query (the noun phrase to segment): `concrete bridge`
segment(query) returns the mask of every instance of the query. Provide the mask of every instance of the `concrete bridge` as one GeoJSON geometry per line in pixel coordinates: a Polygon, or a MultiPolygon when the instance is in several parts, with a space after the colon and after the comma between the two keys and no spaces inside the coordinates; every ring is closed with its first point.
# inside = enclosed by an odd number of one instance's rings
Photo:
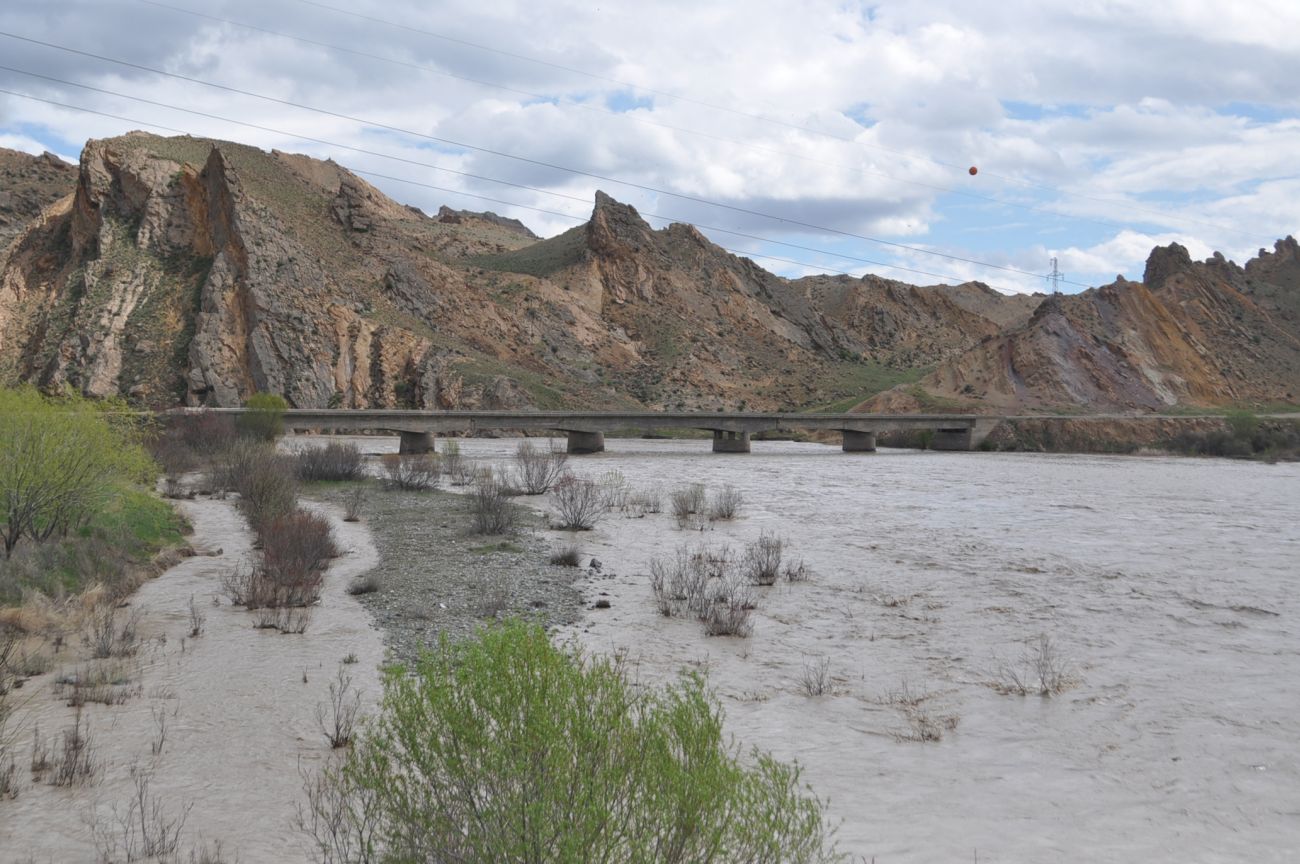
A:
{"type": "MultiPolygon", "coordinates": [[[[568,453],[580,454],[604,451],[605,432],[651,432],[664,429],[696,429],[713,432],[713,453],[748,453],[752,435],[771,431],[824,430],[840,432],[845,452],[874,452],[877,434],[888,431],[931,430],[930,448],[937,450],[969,450],[978,445],[1001,418],[971,415],[927,415],[665,412],[549,412],[302,409],[288,409],[283,416],[288,428],[341,432],[386,431],[401,434],[401,453],[421,453],[433,450],[436,435],[471,434],[488,431],[513,431],[533,433],[566,433],[568,453]]],[[[234,416],[246,409],[196,409],[234,416]]]]}

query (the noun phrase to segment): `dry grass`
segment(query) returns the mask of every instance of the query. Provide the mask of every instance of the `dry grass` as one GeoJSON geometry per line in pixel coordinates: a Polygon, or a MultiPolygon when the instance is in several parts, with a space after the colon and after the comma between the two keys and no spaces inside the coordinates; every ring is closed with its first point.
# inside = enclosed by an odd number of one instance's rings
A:
{"type": "Polygon", "coordinates": [[[579,547],[575,544],[568,544],[552,552],[549,559],[549,564],[557,566],[577,567],[580,565],[581,551],[579,547]]]}

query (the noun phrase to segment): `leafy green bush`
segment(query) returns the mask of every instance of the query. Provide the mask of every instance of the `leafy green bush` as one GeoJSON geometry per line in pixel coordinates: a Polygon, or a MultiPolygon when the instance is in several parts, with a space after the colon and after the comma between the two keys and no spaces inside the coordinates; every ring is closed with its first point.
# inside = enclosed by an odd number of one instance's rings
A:
{"type": "Polygon", "coordinates": [[[6,559],[23,538],[40,543],[82,527],[126,485],[150,479],[156,468],[142,446],[139,417],[117,401],[93,402],[73,394],[47,399],[31,387],[14,390],[0,390],[0,534],[6,559]]]}
{"type": "Polygon", "coordinates": [[[446,639],[409,671],[398,669],[387,675],[381,711],[365,728],[344,765],[308,783],[308,802],[300,815],[322,861],[607,862],[807,862],[836,860],[821,802],[800,781],[799,769],[757,751],[744,761],[723,735],[721,710],[699,675],[685,676],[679,685],[658,690],[633,687],[618,660],[580,656],[554,647],[541,627],[515,621],[483,631],[477,639],[455,645],[446,639]]]}
{"type": "Polygon", "coordinates": [[[278,395],[266,393],[254,393],[245,403],[246,412],[238,416],[238,426],[241,434],[262,440],[271,441],[283,434],[283,416],[288,407],[286,400],[278,395]]]}

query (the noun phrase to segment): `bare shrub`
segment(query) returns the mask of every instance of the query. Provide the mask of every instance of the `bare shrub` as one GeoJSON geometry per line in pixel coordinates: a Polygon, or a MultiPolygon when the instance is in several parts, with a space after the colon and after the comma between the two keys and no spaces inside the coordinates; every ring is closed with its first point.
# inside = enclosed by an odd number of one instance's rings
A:
{"type": "Polygon", "coordinates": [[[30,761],[30,770],[33,780],[39,782],[51,768],[52,764],[49,746],[41,734],[39,724],[34,729],[32,751],[30,761]]]}
{"type": "Polygon", "coordinates": [[[811,663],[804,662],[800,683],[802,691],[809,697],[816,697],[821,696],[828,692],[830,683],[829,670],[829,658],[824,656],[811,663]]]}
{"type": "Polygon", "coordinates": [[[54,691],[59,696],[66,696],[70,707],[78,708],[87,704],[122,705],[142,692],[142,685],[137,681],[133,684],[134,670],[119,660],[113,662],[88,665],[69,675],[63,676],[56,681],[54,691]]]}
{"type": "Polygon", "coordinates": [[[552,503],[556,517],[555,527],[561,530],[591,530],[606,513],[606,509],[599,487],[590,480],[579,478],[567,472],[555,482],[553,489],[552,503]]]}
{"type": "Polygon", "coordinates": [[[1035,695],[1047,697],[1059,694],[1074,687],[1078,680],[1071,663],[1061,655],[1052,639],[1045,634],[1040,634],[1037,641],[1027,646],[1017,665],[1005,664],[1000,667],[992,686],[997,692],[1024,696],[1035,695]]]}
{"type": "Polygon", "coordinates": [[[128,862],[151,860],[173,861],[178,853],[183,829],[193,804],[184,804],[177,813],[168,813],[162,799],[150,791],[151,774],[137,766],[131,766],[130,771],[134,789],[125,809],[113,808],[115,824],[106,826],[99,824],[94,826],[95,844],[101,861],[121,860],[128,862]]]}
{"type": "Polygon", "coordinates": [[[598,482],[600,489],[602,501],[606,510],[610,512],[623,511],[628,508],[631,493],[623,474],[617,470],[610,470],[601,475],[598,482]]]}
{"type": "Polygon", "coordinates": [[[0,744],[0,800],[7,798],[12,799],[17,797],[19,792],[19,784],[16,759],[8,746],[0,744]]]}
{"type": "Polygon", "coordinates": [[[257,610],[254,620],[254,629],[271,629],[276,630],[283,634],[299,635],[304,633],[310,623],[311,613],[310,607],[266,607],[257,610]]]}
{"type": "Polygon", "coordinates": [[[188,611],[190,627],[189,634],[191,638],[196,638],[203,633],[206,621],[206,615],[200,606],[196,602],[194,595],[191,595],[188,606],[188,611]]]}
{"type": "Polygon", "coordinates": [[[233,417],[205,412],[194,414],[187,414],[179,416],[175,421],[181,440],[188,448],[201,457],[210,458],[227,451],[234,445],[238,437],[236,426],[233,417]]]}
{"type": "Polygon", "coordinates": [[[459,443],[453,440],[447,440],[442,451],[442,468],[453,486],[466,486],[473,483],[477,472],[477,467],[472,460],[466,458],[461,454],[459,443]]]}
{"type": "Polygon", "coordinates": [[[628,504],[630,510],[636,515],[657,514],[662,512],[663,504],[663,492],[660,486],[655,485],[644,489],[635,490],[630,494],[628,504]]]}
{"type": "Polygon", "coordinates": [[[487,577],[484,581],[478,604],[478,611],[481,616],[487,618],[498,618],[508,611],[517,586],[513,580],[501,574],[495,574],[487,577]]]}
{"type": "Polygon", "coordinates": [[[810,580],[812,576],[811,570],[807,567],[802,559],[787,561],[782,570],[782,575],[788,582],[793,583],[805,582],[810,580]]]}
{"type": "Polygon", "coordinates": [[[48,782],[52,785],[60,787],[68,787],[86,784],[92,782],[98,774],[101,766],[97,758],[89,727],[88,721],[83,721],[82,711],[78,708],[75,714],[73,726],[64,730],[58,741],[51,765],[48,782]]]}
{"type": "Polygon", "coordinates": [[[441,474],[437,455],[429,452],[424,454],[385,454],[381,459],[389,487],[409,491],[425,491],[437,488],[441,474]]]}
{"type": "Polygon", "coordinates": [[[549,559],[549,563],[556,566],[579,567],[581,556],[581,552],[579,548],[576,544],[568,544],[554,551],[553,551],[549,559]]]}
{"type": "Polygon", "coordinates": [[[714,494],[708,505],[708,518],[712,521],[727,521],[736,519],[739,515],[743,505],[743,495],[733,487],[728,485],[714,494]]]}
{"type": "Polygon", "coordinates": [[[670,494],[670,504],[674,518],[679,529],[683,529],[694,523],[692,517],[705,512],[706,502],[706,490],[704,484],[695,483],[674,488],[670,494]]]}
{"type": "Polygon", "coordinates": [[[223,844],[219,841],[215,841],[210,845],[205,842],[196,847],[191,848],[189,855],[189,864],[234,864],[225,857],[223,844]]]}
{"type": "Polygon", "coordinates": [[[376,842],[380,827],[378,800],[380,791],[345,780],[341,768],[328,766],[318,774],[310,775],[300,768],[303,779],[306,804],[298,803],[293,826],[309,838],[315,860],[323,864],[377,864],[380,860],[376,842]]]}
{"type": "Polygon", "coordinates": [[[657,558],[650,563],[650,581],[660,613],[667,617],[691,614],[704,621],[715,598],[714,582],[731,576],[731,550],[725,546],[715,548],[704,546],[697,549],[685,545],[677,548],[671,559],[657,558]]]}
{"type": "Polygon", "coordinates": [[[364,477],[364,458],[359,449],[352,443],[331,442],[322,447],[308,447],[301,450],[296,454],[295,463],[296,472],[299,479],[305,481],[346,481],[359,480],[364,477]]]}
{"type": "Polygon", "coordinates": [[[316,720],[332,749],[336,749],[348,746],[351,742],[354,734],[361,704],[360,693],[352,689],[352,679],[340,666],[335,680],[329,684],[329,703],[318,704],[316,710],[316,720]]]}
{"type": "Polygon", "coordinates": [[[214,480],[215,487],[236,491],[240,496],[239,507],[256,533],[262,536],[265,523],[293,511],[297,505],[297,478],[291,459],[276,452],[272,444],[241,438],[220,459],[214,480]]]}
{"type": "Polygon", "coordinates": [[[166,708],[161,706],[155,707],[151,706],[151,714],[155,724],[155,736],[150,746],[152,755],[157,756],[161,755],[167,738],[167,717],[166,708]]]}
{"type": "Polygon", "coordinates": [[[905,677],[897,689],[887,692],[883,701],[901,710],[908,724],[906,729],[891,732],[895,740],[903,742],[933,743],[942,740],[944,733],[956,729],[959,722],[959,716],[954,713],[943,713],[929,704],[938,695],[925,689],[913,689],[905,677]]]}
{"type": "Polygon", "coordinates": [[[348,491],[344,497],[344,506],[345,512],[344,521],[351,523],[359,522],[362,510],[367,500],[367,494],[365,489],[359,486],[348,491]]]}
{"type": "Polygon", "coordinates": [[[518,511],[514,504],[509,501],[504,487],[497,476],[489,470],[478,475],[473,492],[470,497],[475,533],[483,535],[495,535],[511,533],[515,530],[518,522],[518,511]]]}
{"type": "Polygon", "coordinates": [[[102,603],[90,613],[87,632],[83,636],[83,640],[95,659],[131,656],[138,650],[139,644],[138,633],[139,609],[133,610],[121,620],[118,615],[118,610],[112,603],[102,603]]]}
{"type": "Polygon", "coordinates": [[[270,523],[263,544],[262,560],[260,570],[276,591],[288,592],[275,605],[308,605],[318,600],[323,572],[330,559],[339,555],[328,520],[318,514],[303,510],[296,510],[270,523]]]}
{"type": "Polygon", "coordinates": [[[710,584],[710,601],[702,617],[705,633],[711,636],[725,635],[743,637],[748,636],[752,630],[751,613],[755,606],[748,582],[736,574],[730,572],[723,576],[715,579],[710,584]]]}
{"type": "Polygon", "coordinates": [[[525,495],[541,495],[547,492],[563,473],[568,457],[567,452],[551,443],[547,450],[538,449],[530,440],[525,439],[518,444],[515,455],[516,473],[519,488],[525,495]]]}
{"type": "Polygon", "coordinates": [[[770,586],[774,584],[781,573],[781,567],[784,544],[782,539],[763,530],[758,540],[745,546],[741,567],[745,576],[752,584],[760,586],[770,586]]]}

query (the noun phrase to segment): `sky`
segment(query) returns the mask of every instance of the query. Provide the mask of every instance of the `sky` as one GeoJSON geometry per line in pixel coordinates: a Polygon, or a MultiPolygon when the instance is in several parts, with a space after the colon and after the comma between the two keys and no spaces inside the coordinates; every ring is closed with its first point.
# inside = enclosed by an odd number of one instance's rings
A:
{"type": "Polygon", "coordinates": [[[659,0],[655,2],[476,0],[4,0],[0,12],[0,111],[0,146],[76,159],[85,141],[135,130],[172,130],[336,159],[400,201],[435,213],[440,205],[513,215],[545,237],[586,220],[597,188],[636,207],[656,229],[672,221],[692,222],[717,243],[787,277],[820,272],[872,273],[920,285],[977,279],[1001,291],[1043,291],[1055,256],[1066,293],[1140,275],[1152,246],[1179,241],[1198,259],[1218,251],[1241,263],[1300,227],[1300,47],[1300,5],[1292,0],[1125,2],[1121,0],[1004,0],[996,5],[953,0],[862,3],[849,0],[659,0]]]}

